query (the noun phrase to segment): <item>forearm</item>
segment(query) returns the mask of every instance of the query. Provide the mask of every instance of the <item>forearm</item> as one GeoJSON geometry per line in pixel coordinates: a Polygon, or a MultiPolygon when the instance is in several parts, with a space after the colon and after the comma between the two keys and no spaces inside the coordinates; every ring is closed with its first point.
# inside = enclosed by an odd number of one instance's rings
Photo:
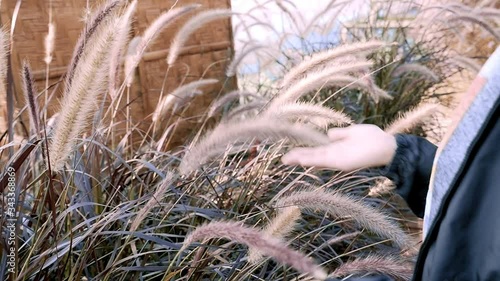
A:
{"type": "Polygon", "coordinates": [[[437,147],[425,139],[420,137],[409,135],[396,135],[397,148],[396,153],[391,163],[384,170],[384,175],[393,181],[396,186],[396,192],[404,198],[414,213],[419,217],[423,217],[425,208],[425,202],[428,190],[432,167],[437,147]]]}

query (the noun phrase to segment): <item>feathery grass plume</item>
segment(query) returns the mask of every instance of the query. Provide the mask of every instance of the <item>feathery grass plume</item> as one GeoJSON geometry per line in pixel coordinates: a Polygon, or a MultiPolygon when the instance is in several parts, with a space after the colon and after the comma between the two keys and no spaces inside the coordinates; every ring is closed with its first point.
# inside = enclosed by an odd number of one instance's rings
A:
{"type": "Polygon", "coordinates": [[[130,230],[132,232],[136,231],[139,226],[144,219],[152,208],[161,201],[162,197],[170,186],[174,178],[172,173],[167,173],[167,176],[157,188],[155,192],[151,198],[147,202],[137,215],[133,221],[131,225],[130,230]]]}
{"type": "Polygon", "coordinates": [[[223,121],[231,120],[249,111],[256,110],[262,110],[269,102],[265,100],[256,100],[258,101],[253,101],[249,103],[241,105],[232,110],[224,117],[223,121]]]}
{"type": "Polygon", "coordinates": [[[90,19],[87,23],[83,32],[80,36],[76,44],[68,70],[66,74],[66,80],[65,84],[69,86],[72,83],[77,65],[78,65],[81,57],[87,44],[91,44],[90,40],[93,35],[103,22],[105,22],[115,9],[120,6],[121,0],[113,0],[109,1],[90,16],[90,19]]]}
{"type": "Polygon", "coordinates": [[[244,50],[237,56],[235,56],[227,68],[226,72],[226,76],[228,77],[232,77],[236,75],[238,66],[245,57],[256,50],[263,48],[265,48],[265,46],[261,45],[256,45],[249,47],[244,50]]]}
{"type": "Polygon", "coordinates": [[[179,169],[180,173],[184,175],[188,174],[197,169],[202,164],[225,151],[228,145],[237,142],[244,142],[256,138],[260,140],[269,139],[277,141],[285,139],[292,143],[300,145],[312,145],[310,146],[323,145],[329,143],[329,139],[326,135],[315,130],[307,126],[285,122],[272,120],[268,118],[254,118],[243,121],[231,123],[221,123],[212,131],[204,136],[205,137],[189,149],[182,160],[179,169]]]}
{"type": "Polygon", "coordinates": [[[395,185],[391,180],[387,179],[383,179],[381,180],[377,180],[374,185],[374,186],[370,188],[368,195],[369,196],[377,196],[391,192],[397,187],[395,185]]]}
{"type": "Polygon", "coordinates": [[[134,73],[135,69],[137,66],[138,60],[136,63],[136,55],[138,48],[138,46],[142,39],[142,37],[138,36],[139,37],[134,37],[129,43],[127,50],[127,52],[125,58],[124,67],[125,79],[125,83],[127,87],[131,87],[132,84],[134,79],[134,73]]]}
{"type": "Polygon", "coordinates": [[[304,95],[321,87],[339,84],[336,82],[331,82],[337,80],[338,75],[348,72],[357,71],[362,70],[372,65],[372,63],[365,61],[331,67],[329,67],[323,70],[311,73],[303,79],[297,81],[297,83],[286,85],[286,88],[282,89],[278,95],[272,100],[270,107],[274,107],[278,105],[294,102],[304,95]]]}
{"type": "Polygon", "coordinates": [[[239,222],[211,222],[211,223],[198,227],[187,236],[180,251],[185,250],[192,242],[216,238],[224,238],[247,245],[260,251],[265,255],[270,256],[278,262],[288,265],[300,272],[308,274],[317,279],[324,280],[327,276],[326,272],[319,266],[312,262],[310,258],[299,252],[289,248],[279,240],[268,236],[255,229],[244,226],[239,222]]]}
{"type": "Polygon", "coordinates": [[[50,22],[48,25],[48,32],[45,38],[44,43],[45,51],[45,55],[44,62],[48,65],[52,62],[53,56],[52,56],[54,48],[55,34],[55,27],[54,23],[50,22]]]}
{"type": "Polygon", "coordinates": [[[434,82],[438,82],[439,78],[435,73],[425,66],[417,63],[406,63],[399,66],[393,71],[391,75],[394,77],[402,76],[404,73],[413,72],[417,73],[426,77],[430,79],[434,82]]]}
{"type": "Polygon", "coordinates": [[[263,98],[258,95],[254,93],[240,90],[235,90],[226,94],[212,103],[207,113],[208,117],[212,117],[217,113],[227,104],[239,98],[251,97],[258,100],[263,98]]]}
{"type": "Polygon", "coordinates": [[[282,93],[272,100],[268,110],[272,110],[279,105],[295,102],[303,96],[311,92],[319,89],[323,87],[330,87],[335,86],[360,89],[370,93],[376,97],[391,98],[391,96],[381,89],[376,86],[369,83],[369,80],[346,75],[341,75],[335,74],[335,70],[317,72],[309,75],[307,78],[303,79],[293,86],[282,93]]]}
{"type": "Polygon", "coordinates": [[[448,23],[452,23],[458,21],[462,21],[471,22],[476,24],[480,26],[488,32],[498,41],[500,41],[500,32],[496,31],[494,27],[492,25],[476,16],[472,15],[464,14],[459,14],[455,15],[452,15],[446,18],[448,23]]]}
{"type": "MultiPolygon", "coordinates": [[[[291,232],[292,232],[297,222],[301,217],[301,213],[300,208],[293,206],[280,209],[277,214],[268,224],[264,229],[263,233],[270,236],[281,240],[287,236],[291,232]]],[[[248,262],[255,264],[262,259],[262,254],[259,250],[249,247],[249,253],[248,262]]]]}
{"type": "Polygon", "coordinates": [[[29,63],[26,61],[24,61],[22,71],[23,87],[23,91],[29,113],[30,122],[37,135],[40,136],[40,128],[39,107],[37,102],[36,97],[37,92],[35,86],[35,82],[31,70],[29,63]]]}
{"type": "Polygon", "coordinates": [[[348,124],[352,124],[353,122],[348,116],[342,113],[320,105],[309,103],[292,103],[290,104],[286,104],[279,106],[274,109],[270,111],[266,111],[266,115],[271,118],[284,119],[294,121],[305,118],[307,120],[311,121],[313,120],[315,124],[321,127],[331,124],[338,126],[348,124]]]}
{"type": "Polygon", "coordinates": [[[190,19],[184,24],[176,34],[172,41],[170,48],[169,53],[167,60],[168,65],[172,65],[176,60],[180,53],[181,49],[191,34],[204,25],[212,21],[232,16],[234,14],[231,10],[223,9],[214,9],[201,12],[190,19]]]}
{"type": "Polygon", "coordinates": [[[293,83],[308,72],[337,58],[347,55],[351,55],[359,53],[372,52],[378,49],[387,44],[387,43],[379,41],[369,41],[367,42],[360,42],[347,45],[340,46],[332,49],[314,54],[310,57],[291,69],[285,76],[283,79],[282,84],[285,87],[293,83]]]}
{"type": "Polygon", "coordinates": [[[382,237],[391,239],[397,245],[402,248],[408,247],[411,242],[410,238],[406,235],[404,231],[395,224],[387,219],[387,216],[381,212],[365,204],[359,200],[341,194],[337,192],[332,192],[321,190],[315,190],[313,191],[301,191],[282,198],[277,201],[275,207],[280,207],[297,206],[301,208],[305,208],[315,210],[319,209],[323,211],[328,212],[337,217],[350,217],[359,225],[382,237]]]}
{"type": "Polygon", "coordinates": [[[404,114],[385,129],[386,132],[395,135],[393,134],[403,133],[411,129],[417,125],[423,122],[434,114],[438,112],[440,108],[439,104],[424,103],[409,111],[404,114]]]}
{"type": "Polygon", "coordinates": [[[114,43],[115,38],[114,36],[118,21],[117,19],[103,22],[95,32],[94,38],[86,46],[82,52],[80,62],[76,67],[74,73],[74,79],[71,84],[67,84],[63,94],[63,98],[59,115],[58,122],[54,131],[54,135],[49,148],[51,166],[53,171],[60,171],[63,167],[66,160],[71,153],[75,142],[78,137],[88,125],[99,99],[99,96],[107,86],[107,81],[109,70],[109,46],[114,43]]]}
{"type": "Polygon", "coordinates": [[[196,93],[196,90],[201,87],[213,84],[219,81],[216,79],[204,79],[200,80],[197,80],[177,88],[172,92],[166,96],[162,98],[158,105],[153,113],[152,119],[155,123],[163,117],[170,108],[174,111],[188,100],[194,96],[193,93],[196,93]]]}
{"type": "Polygon", "coordinates": [[[481,69],[482,66],[477,62],[473,59],[462,56],[456,56],[451,59],[451,61],[456,65],[457,65],[462,68],[471,70],[476,73],[478,73],[481,69]]]}
{"type": "Polygon", "coordinates": [[[400,258],[371,255],[365,258],[359,258],[353,261],[347,262],[339,266],[331,275],[335,277],[341,277],[351,275],[380,274],[392,277],[396,280],[404,281],[412,279],[413,269],[410,263],[403,262],[400,258]]]}
{"type": "MultiPolygon", "coordinates": [[[[135,69],[139,63],[145,51],[149,45],[156,39],[160,32],[162,30],[170,25],[182,16],[201,6],[202,5],[196,4],[186,6],[172,9],[162,14],[157,18],[154,21],[144,32],[140,40],[135,47],[135,54],[129,58],[130,60],[128,66],[125,73],[126,77],[133,75],[132,73],[135,69]]],[[[127,83],[128,87],[132,83],[127,83]]]]}
{"type": "Polygon", "coordinates": [[[124,49],[126,45],[129,38],[131,27],[132,18],[136,8],[137,4],[137,0],[135,0],[131,3],[130,3],[125,12],[121,17],[116,32],[116,39],[114,43],[111,47],[111,56],[110,60],[109,77],[109,94],[113,97],[115,96],[116,86],[119,80],[119,71],[124,49]]]}

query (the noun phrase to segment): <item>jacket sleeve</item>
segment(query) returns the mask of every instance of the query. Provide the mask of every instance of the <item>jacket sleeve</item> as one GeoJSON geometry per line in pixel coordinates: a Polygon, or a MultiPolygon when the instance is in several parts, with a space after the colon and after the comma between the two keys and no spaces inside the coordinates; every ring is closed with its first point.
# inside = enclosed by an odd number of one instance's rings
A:
{"type": "Polygon", "coordinates": [[[392,180],[396,186],[396,192],[403,197],[412,211],[420,218],[424,217],[425,203],[429,185],[432,168],[437,147],[425,139],[418,136],[398,134],[396,136],[397,148],[396,153],[390,165],[383,169],[382,174],[392,180]]]}

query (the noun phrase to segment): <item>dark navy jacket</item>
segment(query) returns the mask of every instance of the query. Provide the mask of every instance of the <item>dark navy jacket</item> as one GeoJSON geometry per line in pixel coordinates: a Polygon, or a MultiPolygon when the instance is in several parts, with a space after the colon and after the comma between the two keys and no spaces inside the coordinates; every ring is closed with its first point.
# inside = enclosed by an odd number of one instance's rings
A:
{"type": "MultiPolygon", "coordinates": [[[[485,111],[483,121],[477,128],[464,154],[463,160],[459,163],[457,171],[451,178],[451,183],[443,196],[420,250],[413,276],[413,281],[477,281],[475,280],[488,281],[500,280],[500,109],[500,47],[496,53],[494,68],[488,70],[495,70],[489,83],[495,85],[486,90],[495,92],[497,98],[487,104],[490,109],[485,111]]],[[[398,147],[391,165],[386,169],[386,176],[393,180],[397,186],[396,192],[402,196],[416,215],[423,218],[436,147],[423,138],[409,135],[396,135],[398,147]]],[[[366,278],[351,278],[350,281],[387,281],[392,279],[383,275],[366,278]]],[[[440,169],[446,169],[446,165],[441,165],[440,169]]]]}

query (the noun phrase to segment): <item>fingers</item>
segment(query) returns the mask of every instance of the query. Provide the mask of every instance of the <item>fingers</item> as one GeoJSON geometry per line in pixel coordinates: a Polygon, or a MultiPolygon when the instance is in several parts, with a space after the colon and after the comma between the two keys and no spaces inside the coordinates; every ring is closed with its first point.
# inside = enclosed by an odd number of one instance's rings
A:
{"type": "Polygon", "coordinates": [[[326,155],[324,147],[316,147],[314,148],[295,148],[283,156],[281,160],[286,165],[297,165],[308,166],[325,167],[325,161],[326,155]]]}
{"type": "Polygon", "coordinates": [[[346,138],[349,134],[350,127],[345,127],[347,128],[333,128],[329,130],[328,131],[328,136],[331,141],[337,141],[346,138]]]}

